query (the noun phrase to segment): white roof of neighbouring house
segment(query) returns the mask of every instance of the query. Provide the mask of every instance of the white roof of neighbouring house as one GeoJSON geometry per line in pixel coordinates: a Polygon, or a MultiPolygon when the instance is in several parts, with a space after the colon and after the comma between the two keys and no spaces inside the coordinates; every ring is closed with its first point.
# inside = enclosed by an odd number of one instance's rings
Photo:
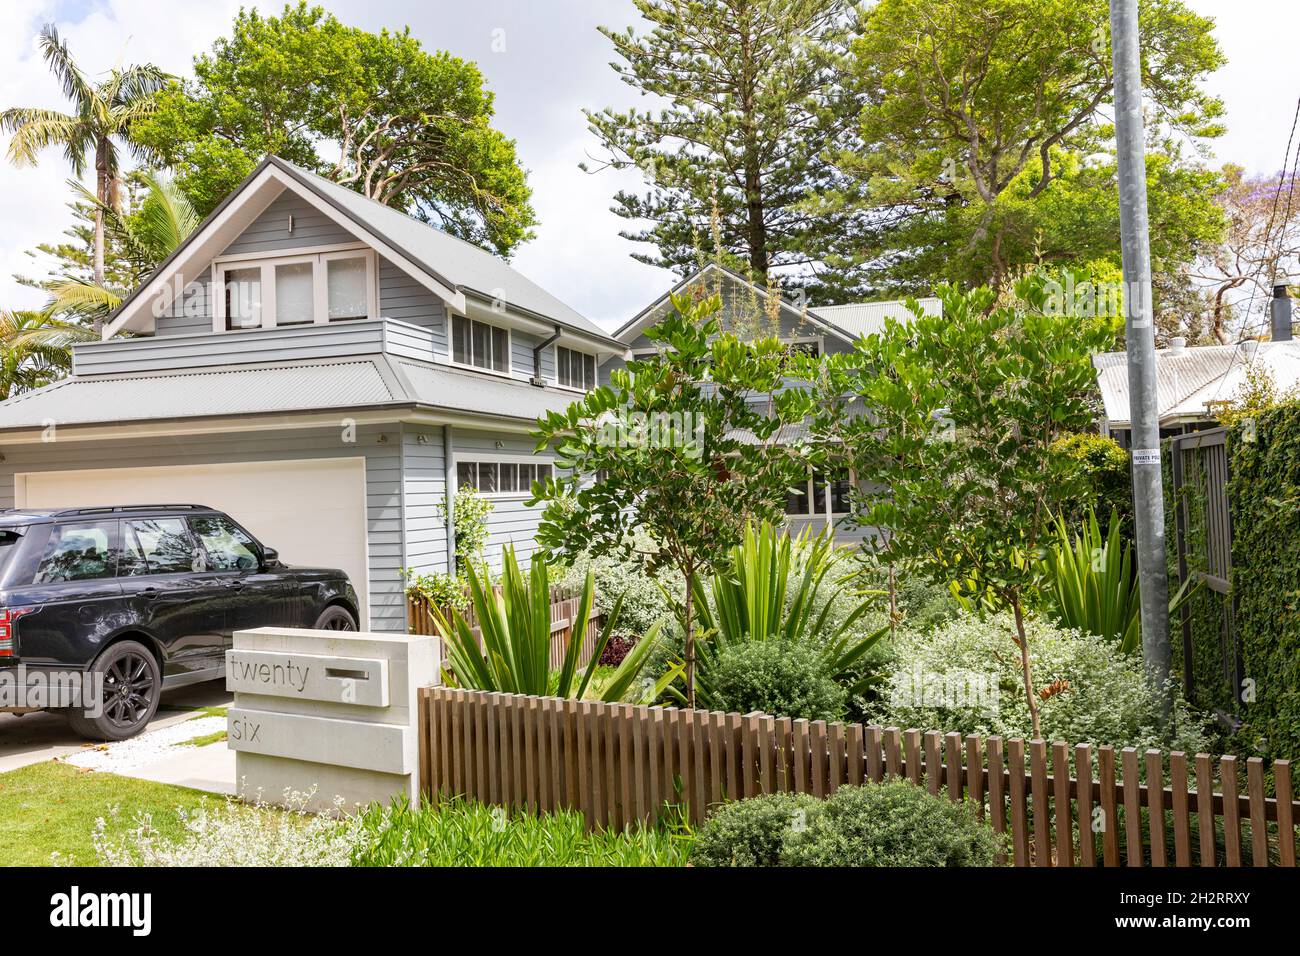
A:
{"type": "MultiPolygon", "coordinates": [[[[1279,389],[1288,390],[1300,384],[1300,341],[1264,342],[1251,341],[1235,345],[1189,346],[1156,350],[1158,418],[1161,423],[1191,420],[1206,420],[1214,417],[1212,405],[1233,400],[1245,383],[1247,369],[1257,364],[1268,369],[1279,389]]],[[[1127,427],[1131,424],[1127,358],[1125,351],[1095,355],[1093,361],[1108,423],[1112,426],[1127,427]]]]}
{"type": "MultiPolygon", "coordinates": [[[[882,330],[887,319],[893,319],[904,324],[911,322],[914,316],[904,300],[889,300],[814,307],[811,311],[856,339],[861,336],[874,334],[882,330]]],[[[942,301],[935,296],[916,299],[924,315],[942,317],[942,301]]]]}

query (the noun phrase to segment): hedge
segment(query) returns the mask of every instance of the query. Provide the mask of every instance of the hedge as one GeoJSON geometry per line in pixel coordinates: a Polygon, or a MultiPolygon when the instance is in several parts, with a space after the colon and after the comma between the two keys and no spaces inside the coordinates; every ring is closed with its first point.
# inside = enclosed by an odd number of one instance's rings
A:
{"type": "Polygon", "coordinates": [[[1300,759],[1300,590],[1300,402],[1288,402],[1235,425],[1229,433],[1229,497],[1233,536],[1233,585],[1236,602],[1235,626],[1239,639],[1248,694],[1253,689],[1254,698],[1239,709],[1245,723],[1239,736],[1267,757],[1300,759]]]}

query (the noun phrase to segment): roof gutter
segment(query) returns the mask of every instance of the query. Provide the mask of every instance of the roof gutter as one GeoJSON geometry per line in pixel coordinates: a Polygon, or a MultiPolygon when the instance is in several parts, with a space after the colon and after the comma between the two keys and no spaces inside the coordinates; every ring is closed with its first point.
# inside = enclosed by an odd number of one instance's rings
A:
{"type": "Polygon", "coordinates": [[[546,383],[541,375],[541,352],[559,339],[562,333],[561,325],[556,324],[552,334],[533,348],[533,364],[534,374],[529,380],[532,385],[538,387],[544,387],[546,383]]]}

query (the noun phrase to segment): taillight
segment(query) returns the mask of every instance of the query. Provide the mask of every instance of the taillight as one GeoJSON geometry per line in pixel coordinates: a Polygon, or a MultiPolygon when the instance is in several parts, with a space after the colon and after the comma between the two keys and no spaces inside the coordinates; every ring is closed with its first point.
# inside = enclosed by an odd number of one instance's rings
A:
{"type": "Polygon", "coordinates": [[[38,609],[34,605],[24,607],[0,608],[0,657],[12,657],[14,653],[14,638],[18,619],[38,609]]]}

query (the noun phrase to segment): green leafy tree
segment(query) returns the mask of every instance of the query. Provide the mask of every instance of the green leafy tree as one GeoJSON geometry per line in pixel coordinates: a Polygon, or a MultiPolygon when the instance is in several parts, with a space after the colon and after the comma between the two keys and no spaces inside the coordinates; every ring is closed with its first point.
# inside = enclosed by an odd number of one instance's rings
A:
{"type": "MultiPolygon", "coordinates": [[[[839,154],[839,166],[867,189],[869,206],[878,217],[905,226],[902,236],[879,248],[846,234],[842,255],[877,261],[895,285],[917,289],[943,276],[968,285],[989,281],[999,285],[1025,256],[1025,247],[1055,217],[1046,211],[1026,217],[1025,206],[1071,200],[1071,193],[1083,189],[1081,200],[1101,195],[1114,172],[1081,163],[1080,157],[1103,152],[1112,134],[1105,111],[1113,91],[1107,0],[881,0],[866,13],[861,34],[853,43],[854,78],[866,99],[859,131],[866,150],[839,154]],[[918,246],[923,255],[910,267],[918,246]]],[[[1142,77],[1152,128],[1166,135],[1209,137],[1221,134],[1222,102],[1203,91],[1199,82],[1225,62],[1212,33],[1213,22],[1189,10],[1182,0],[1144,0],[1140,11],[1143,56],[1142,77]]],[[[1070,226],[1083,228],[1090,246],[1108,233],[1072,216],[1064,229],[1046,230],[1068,239],[1070,226]]],[[[1195,195],[1193,183],[1169,183],[1182,196],[1195,195]]],[[[1154,174],[1172,175],[1173,169],[1157,163],[1154,174]]],[[[831,196],[829,209],[844,204],[844,196],[831,196]]],[[[1089,210],[1085,202],[1070,202],[1077,212],[1089,210]]]]}
{"type": "Polygon", "coordinates": [[[122,211],[122,170],[119,144],[140,157],[149,157],[149,151],[136,134],[140,123],[152,113],[156,104],[155,95],[169,77],[152,64],[113,68],[101,83],[92,83],[73,59],[53,24],[44,26],[38,43],[48,66],[60,83],[74,110],[70,113],[38,108],[13,107],[0,112],[0,130],[12,133],[7,157],[16,165],[35,164],[41,151],[52,146],[61,147],[75,175],[80,178],[86,170],[87,154],[93,154],[96,184],[95,195],[92,281],[99,286],[105,283],[103,208],[122,211]]]}
{"type": "Polygon", "coordinates": [[[787,356],[775,337],[748,341],[720,330],[716,315],[722,304],[716,296],[697,301],[676,295],[672,312],[646,335],[665,349],[659,358],[612,371],[610,385],[601,386],[563,412],[551,412],[539,421],[538,448],[558,446],[556,477],[533,486],[534,501],[546,504],[536,538],[553,558],[611,554],[639,563],[650,574],[669,566],[681,574],[686,696],[689,707],[695,703],[696,630],[695,591],[700,576],[725,567],[749,520],[782,521],[786,491],[806,475],[807,464],[801,449],[782,442],[789,429],[812,412],[811,396],[803,389],[783,389],[787,356]]]}
{"type": "Polygon", "coordinates": [[[890,320],[883,331],[859,341],[855,351],[826,359],[817,388],[822,407],[815,422],[822,455],[889,490],[886,495],[868,498],[855,520],[883,531],[881,559],[918,570],[940,583],[955,583],[964,597],[1012,610],[1024,686],[1036,736],[1039,730],[1025,615],[1042,604],[1043,571],[1038,560],[1052,532],[1052,516],[1088,492],[1077,461],[1055,443],[1062,434],[1087,429],[1094,415],[1095,378],[1090,356],[1113,342],[1113,325],[1055,310],[1041,279],[1027,278],[1016,284],[1016,303],[1000,303],[987,287],[964,294],[942,287],[943,318],[924,317],[914,303],[915,320],[907,326],[890,320]],[[845,415],[843,405],[856,397],[872,410],[870,417],[845,415]]]}
{"type": "Polygon", "coordinates": [[[870,226],[852,210],[809,216],[797,207],[816,190],[854,188],[826,161],[827,150],[853,146],[858,103],[841,81],[843,56],[855,15],[849,0],[634,0],[646,31],[602,29],[621,61],[611,65],[627,85],[665,102],[663,109],[586,110],[589,125],[608,153],[600,167],[639,168],[648,181],[646,193],[618,192],[612,210],[625,219],[649,226],[623,232],[624,238],[656,245],[656,254],[632,254],[638,260],[688,274],[697,267],[697,245],[720,252],[762,284],[769,268],[787,266],[814,272],[822,285],[852,285],[852,279],[822,259],[825,237],[840,230],[860,233],[870,226]],[[716,207],[721,229],[709,230],[709,216],[716,207]]]}
{"type": "Polygon", "coordinates": [[[171,85],[159,98],[159,107],[140,134],[177,173],[179,183],[204,215],[215,207],[266,154],[275,154],[504,256],[528,238],[536,221],[524,170],[518,164],[514,142],[492,127],[494,104],[478,66],[445,53],[425,51],[409,31],[373,33],[345,25],[320,7],[286,6],[278,18],[243,9],[235,19],[231,36],[217,40],[211,53],[194,59],[194,80],[171,85]]]}

